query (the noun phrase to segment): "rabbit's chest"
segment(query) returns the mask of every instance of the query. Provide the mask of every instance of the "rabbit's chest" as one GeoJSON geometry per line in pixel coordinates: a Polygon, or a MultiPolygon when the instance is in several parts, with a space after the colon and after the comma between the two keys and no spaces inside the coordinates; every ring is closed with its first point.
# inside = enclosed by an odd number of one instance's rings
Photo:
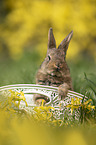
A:
{"type": "Polygon", "coordinates": [[[64,78],[56,76],[46,75],[42,74],[44,75],[40,74],[42,75],[38,74],[37,76],[36,83],[46,85],[54,86],[58,86],[62,84],[64,82],[64,78]]]}

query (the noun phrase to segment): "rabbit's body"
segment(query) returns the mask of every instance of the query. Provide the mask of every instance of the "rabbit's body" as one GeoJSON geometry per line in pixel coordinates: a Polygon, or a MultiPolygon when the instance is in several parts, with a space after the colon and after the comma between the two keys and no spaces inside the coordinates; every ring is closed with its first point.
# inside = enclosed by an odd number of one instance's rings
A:
{"type": "MultiPolygon", "coordinates": [[[[72,36],[73,32],[70,33],[61,43],[58,48],[59,49],[56,49],[56,45],[54,37],[52,30],[52,28],[50,28],[48,38],[48,48],[47,55],[45,59],[41,65],[37,73],[36,80],[36,84],[40,84],[45,85],[54,86],[58,87],[59,95],[60,98],[63,99],[65,98],[68,92],[68,89],[72,90],[72,81],[70,76],[70,72],[65,59],[66,53],[70,40],[72,36]]],[[[35,96],[35,100],[42,99],[42,98],[46,100],[46,102],[49,101],[45,96],[37,95],[35,96]]]]}

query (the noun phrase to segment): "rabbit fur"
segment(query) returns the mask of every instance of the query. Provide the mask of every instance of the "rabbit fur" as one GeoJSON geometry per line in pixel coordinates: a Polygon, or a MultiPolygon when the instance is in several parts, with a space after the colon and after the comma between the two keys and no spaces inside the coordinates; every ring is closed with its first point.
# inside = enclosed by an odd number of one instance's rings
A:
{"type": "MultiPolygon", "coordinates": [[[[58,91],[60,99],[63,100],[67,95],[69,89],[72,90],[73,90],[72,84],[72,80],[70,76],[70,71],[66,62],[66,54],[69,44],[70,41],[72,37],[73,33],[73,31],[70,32],[67,36],[61,43],[58,47],[59,48],[56,48],[56,44],[55,39],[54,37],[52,28],[49,29],[48,38],[48,46],[46,58],[45,58],[38,71],[36,77],[36,84],[45,85],[54,86],[58,87],[58,91]]],[[[35,101],[41,103],[39,102],[43,99],[47,102],[50,100],[45,96],[39,95],[35,95],[35,101]]]]}

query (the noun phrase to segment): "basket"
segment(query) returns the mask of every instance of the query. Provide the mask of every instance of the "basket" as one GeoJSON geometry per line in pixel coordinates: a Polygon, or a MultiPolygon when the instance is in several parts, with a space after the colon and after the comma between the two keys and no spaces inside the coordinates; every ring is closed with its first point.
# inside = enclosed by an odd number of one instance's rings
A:
{"type": "MultiPolygon", "coordinates": [[[[51,106],[55,108],[54,115],[55,113],[56,118],[58,118],[59,119],[62,114],[63,118],[64,116],[65,111],[67,111],[67,113],[70,117],[71,111],[71,109],[69,108],[63,107],[69,104],[71,104],[71,98],[76,98],[74,97],[81,98],[81,100],[84,96],[85,100],[86,100],[87,97],[79,93],[72,91],[69,90],[68,94],[67,95],[63,101],[60,100],[58,96],[58,87],[48,86],[43,85],[31,84],[16,84],[14,85],[9,85],[0,87],[0,96],[2,96],[6,93],[7,94],[9,90],[16,91],[20,92],[21,91],[23,92],[27,102],[28,106],[27,108],[25,104],[23,101],[21,101],[20,106],[21,108],[25,108],[27,111],[35,107],[36,105],[33,98],[34,94],[40,94],[48,97],[50,100],[49,102],[44,105],[49,106],[51,106]]],[[[76,116],[76,118],[78,118],[79,112],[77,109],[75,112],[76,116]]]]}

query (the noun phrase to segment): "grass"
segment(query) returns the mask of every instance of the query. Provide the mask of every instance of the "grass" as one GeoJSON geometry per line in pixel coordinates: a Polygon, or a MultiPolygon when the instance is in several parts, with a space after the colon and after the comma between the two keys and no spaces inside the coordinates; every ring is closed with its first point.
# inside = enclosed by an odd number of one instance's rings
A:
{"type": "MultiPolygon", "coordinates": [[[[0,86],[8,85],[13,84],[25,84],[30,83],[28,84],[33,84],[35,83],[35,79],[36,73],[39,67],[43,60],[43,58],[38,54],[36,50],[31,51],[33,52],[25,52],[23,56],[19,60],[15,61],[12,60],[7,58],[8,57],[0,57],[0,86]]],[[[95,103],[96,101],[96,72],[96,64],[89,56],[85,57],[81,56],[81,58],[79,55],[78,59],[76,58],[73,60],[67,60],[68,65],[70,69],[73,85],[74,91],[79,92],[83,94],[87,94],[89,97],[90,98],[94,100],[94,105],[96,105],[95,103]]]]}
{"type": "MultiPolygon", "coordinates": [[[[90,121],[90,116],[86,116],[89,117],[88,124],[86,123],[82,124],[78,124],[73,120],[69,120],[71,123],[71,127],[67,126],[67,129],[65,126],[59,127],[57,126],[53,127],[52,124],[48,126],[47,127],[47,123],[38,122],[38,118],[34,123],[34,119],[32,119],[32,115],[30,118],[30,114],[23,120],[20,116],[24,115],[24,111],[22,114],[18,111],[17,114],[17,117],[13,110],[11,112],[7,110],[5,111],[1,109],[0,112],[0,131],[0,141],[1,145],[8,145],[15,144],[13,145],[21,144],[19,145],[34,144],[47,145],[52,144],[59,145],[57,144],[64,145],[64,144],[71,145],[75,144],[78,145],[91,145],[89,144],[95,145],[96,128],[96,124],[95,120],[91,120],[91,124],[90,121]]],[[[12,84],[23,83],[35,83],[35,76],[38,69],[41,63],[42,58],[34,51],[33,53],[26,52],[23,57],[19,60],[17,61],[13,61],[9,59],[0,59],[0,86],[12,84]]],[[[73,82],[74,91],[75,91],[87,94],[88,97],[92,99],[92,103],[94,104],[91,104],[96,106],[96,73],[95,75],[96,70],[95,63],[90,59],[89,61],[87,58],[83,58],[76,61],[72,61],[68,60],[68,64],[70,69],[73,82]]],[[[67,121],[66,125],[68,123],[68,119],[67,121]]],[[[25,116],[26,116],[26,112],[25,111],[25,116]]],[[[92,115],[92,113],[88,115],[92,115]]],[[[44,113],[44,117],[46,117],[45,115],[44,113]]],[[[38,112],[38,107],[37,110],[38,112]]],[[[44,112],[44,107],[43,110],[44,112]]],[[[46,114],[46,109],[45,112],[46,114]]],[[[50,116],[50,111],[49,114],[50,116]]],[[[40,120],[40,115],[39,118],[40,120]]],[[[41,118],[42,120],[42,115],[41,118]]]]}
{"type": "MultiPolygon", "coordinates": [[[[14,61],[10,59],[6,58],[3,59],[2,57],[0,60],[0,86],[12,84],[29,83],[35,83],[35,76],[37,71],[39,67],[42,62],[43,58],[35,51],[31,52],[25,52],[21,59],[14,61]]],[[[87,57],[83,58],[81,57],[80,59],[70,60],[67,61],[71,72],[72,82],[73,80],[73,86],[74,90],[78,92],[82,92],[82,88],[87,84],[84,73],[86,73],[86,74],[90,80],[91,79],[94,82],[96,82],[96,66],[95,62],[87,57]]]]}
{"type": "Polygon", "coordinates": [[[33,54],[27,53],[25,53],[23,57],[19,60],[15,61],[9,59],[5,59],[0,61],[0,86],[12,84],[23,83],[35,83],[35,75],[37,70],[39,66],[38,67],[39,56],[34,52],[33,54]]]}

